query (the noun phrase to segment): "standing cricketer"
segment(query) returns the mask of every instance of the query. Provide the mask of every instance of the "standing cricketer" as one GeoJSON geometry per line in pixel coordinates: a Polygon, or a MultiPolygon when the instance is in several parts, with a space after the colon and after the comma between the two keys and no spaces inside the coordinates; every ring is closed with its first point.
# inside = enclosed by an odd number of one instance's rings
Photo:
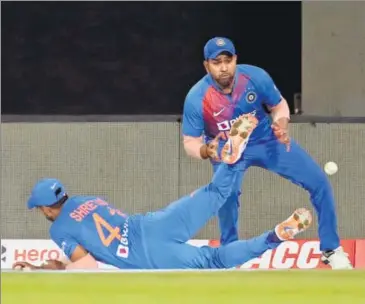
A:
{"type": "Polygon", "coordinates": [[[216,37],[208,41],[204,48],[204,64],[207,74],[192,87],[188,93],[184,105],[182,129],[185,150],[189,156],[201,159],[210,159],[215,173],[222,159],[227,163],[234,163],[238,160],[244,164],[244,169],[234,182],[235,188],[232,194],[219,211],[218,215],[221,234],[221,242],[224,246],[238,239],[237,226],[240,190],[245,171],[251,166],[261,167],[273,172],[285,178],[307,190],[318,217],[319,227],[320,248],[322,252],[322,261],[335,269],[347,269],[352,267],[347,255],[341,246],[337,229],[337,217],[333,192],[329,181],[320,167],[294,140],[290,139],[288,132],[288,126],[290,115],[288,104],[266,71],[258,67],[245,64],[237,64],[237,57],[234,45],[231,40],[223,37],[216,37]],[[248,114],[258,119],[258,125],[252,133],[247,134],[248,140],[243,155],[229,144],[230,138],[226,136],[241,114],[248,114]]]}

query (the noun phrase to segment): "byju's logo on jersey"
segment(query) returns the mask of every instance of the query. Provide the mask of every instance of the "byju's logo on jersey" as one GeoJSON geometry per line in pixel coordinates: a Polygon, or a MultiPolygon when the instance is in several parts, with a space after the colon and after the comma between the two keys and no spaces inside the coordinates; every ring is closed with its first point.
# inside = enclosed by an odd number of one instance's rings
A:
{"type": "Polygon", "coordinates": [[[217,124],[218,130],[221,131],[226,131],[230,130],[231,126],[236,120],[237,119],[232,119],[234,120],[226,120],[222,122],[218,123],[217,124]]]}
{"type": "Polygon", "coordinates": [[[129,242],[128,244],[128,234],[129,230],[128,219],[127,219],[124,224],[122,232],[121,237],[120,243],[123,245],[128,246],[129,242]]]}
{"type": "Polygon", "coordinates": [[[129,247],[121,245],[119,245],[117,251],[116,255],[122,258],[128,258],[129,254],[129,247]]]}
{"type": "Polygon", "coordinates": [[[128,238],[129,228],[128,219],[127,219],[124,224],[121,236],[120,243],[118,246],[116,254],[119,257],[124,258],[128,258],[129,254],[129,249],[128,244],[129,246],[128,238]]]}
{"type": "MultiPolygon", "coordinates": [[[[231,120],[226,120],[219,123],[217,123],[217,127],[219,131],[228,131],[230,130],[232,125],[236,122],[238,118],[235,118],[231,120]]],[[[255,116],[256,114],[256,110],[252,111],[254,112],[249,113],[250,115],[255,116]]]]}
{"type": "Polygon", "coordinates": [[[255,92],[251,91],[247,93],[246,98],[247,103],[251,103],[250,104],[255,102],[257,98],[257,94],[255,92]]]}

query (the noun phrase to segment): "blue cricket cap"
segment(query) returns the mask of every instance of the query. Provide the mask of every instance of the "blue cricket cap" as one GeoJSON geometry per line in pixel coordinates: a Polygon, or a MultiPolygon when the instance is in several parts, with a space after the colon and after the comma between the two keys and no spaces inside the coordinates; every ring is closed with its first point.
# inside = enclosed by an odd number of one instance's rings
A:
{"type": "Polygon", "coordinates": [[[217,56],[223,52],[228,52],[233,55],[236,55],[236,51],[233,43],[230,39],[222,37],[216,37],[211,39],[205,44],[204,51],[204,56],[205,60],[211,59],[215,59],[217,56]]]}
{"type": "Polygon", "coordinates": [[[33,188],[29,199],[28,200],[27,205],[30,210],[36,207],[43,206],[50,206],[54,204],[59,201],[62,197],[66,195],[66,191],[65,188],[59,180],[51,178],[46,178],[38,181],[33,188]]]}

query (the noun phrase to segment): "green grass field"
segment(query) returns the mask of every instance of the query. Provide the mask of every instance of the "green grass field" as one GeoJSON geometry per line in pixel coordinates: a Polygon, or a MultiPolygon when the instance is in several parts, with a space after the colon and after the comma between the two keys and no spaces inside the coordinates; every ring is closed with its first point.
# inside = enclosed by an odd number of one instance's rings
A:
{"type": "Polygon", "coordinates": [[[241,303],[246,304],[274,304],[279,303],[312,304],[328,302],[332,304],[365,304],[365,271],[300,271],[295,271],[203,272],[163,273],[73,273],[69,274],[57,273],[2,273],[2,304],[79,304],[83,303],[92,304],[136,304],[140,303],[177,304],[212,304],[216,303],[225,304],[241,303]]]}

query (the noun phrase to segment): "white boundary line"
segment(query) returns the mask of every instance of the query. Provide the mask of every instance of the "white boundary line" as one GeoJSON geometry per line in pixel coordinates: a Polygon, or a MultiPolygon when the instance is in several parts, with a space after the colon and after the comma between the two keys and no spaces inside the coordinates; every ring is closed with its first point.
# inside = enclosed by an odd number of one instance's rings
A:
{"type": "MultiPolygon", "coordinates": [[[[334,270],[328,269],[263,269],[257,268],[253,269],[237,268],[232,268],[230,269],[108,269],[74,270],[33,270],[35,271],[30,270],[26,271],[7,269],[2,269],[0,273],[5,273],[28,274],[32,273],[39,274],[93,274],[111,273],[115,274],[132,273],[130,274],[137,273],[143,274],[152,273],[203,273],[242,272],[328,272],[334,270]]],[[[352,269],[350,270],[336,270],[336,272],[340,271],[341,272],[355,271],[358,269],[352,269]]]]}
{"type": "Polygon", "coordinates": [[[0,273],[46,273],[50,274],[51,273],[64,274],[87,273],[92,274],[107,273],[186,273],[184,272],[193,273],[200,273],[207,272],[205,273],[216,272],[238,272],[259,271],[272,271],[274,270],[260,269],[155,269],[151,270],[145,269],[140,269],[142,270],[137,269],[125,270],[106,269],[90,270],[45,270],[23,271],[7,269],[3,269],[0,273]]]}

